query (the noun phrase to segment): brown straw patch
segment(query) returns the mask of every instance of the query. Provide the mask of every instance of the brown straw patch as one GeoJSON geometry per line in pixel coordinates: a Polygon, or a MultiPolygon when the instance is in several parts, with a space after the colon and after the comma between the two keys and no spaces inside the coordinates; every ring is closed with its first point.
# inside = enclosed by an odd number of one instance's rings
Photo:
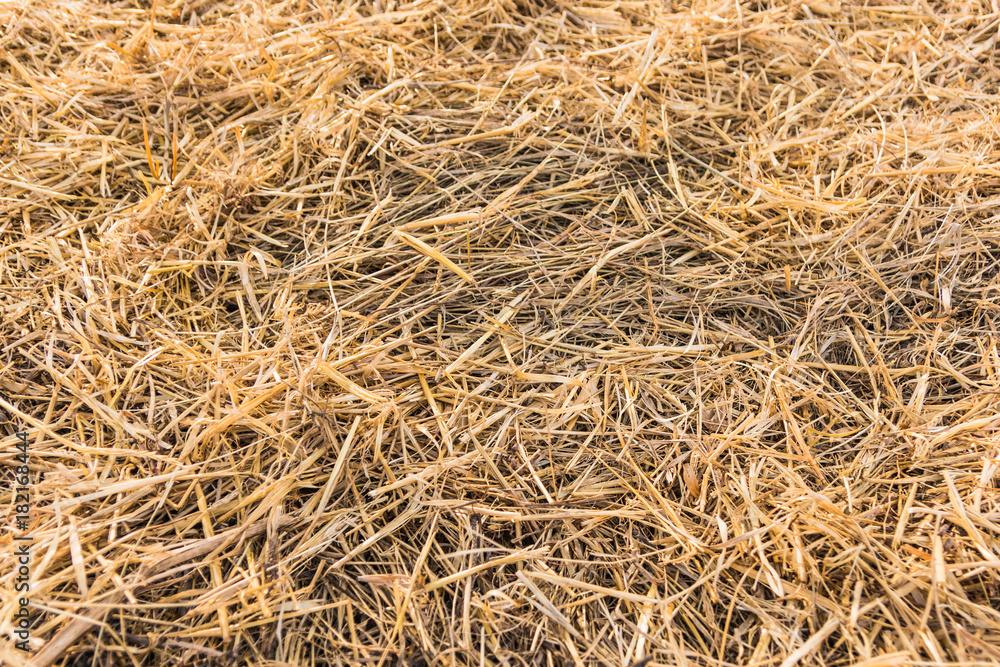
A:
{"type": "Polygon", "coordinates": [[[4,531],[0,543],[0,663],[12,665],[280,665],[709,666],[985,665],[1000,662],[1000,513],[995,478],[1000,466],[1000,198],[998,6],[990,2],[562,2],[554,0],[114,2],[33,0],[0,3],[0,430],[4,531]],[[16,648],[18,545],[30,542],[30,651],[16,648]],[[26,433],[31,486],[28,521],[17,519],[18,432],[26,433]]]}

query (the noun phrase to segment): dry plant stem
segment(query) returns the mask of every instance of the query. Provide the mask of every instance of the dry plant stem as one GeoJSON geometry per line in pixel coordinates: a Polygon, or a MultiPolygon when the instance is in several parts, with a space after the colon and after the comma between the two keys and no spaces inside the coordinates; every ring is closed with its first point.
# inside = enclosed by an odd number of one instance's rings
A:
{"type": "Polygon", "coordinates": [[[814,667],[996,664],[1000,659],[1000,431],[999,11],[995,3],[808,0],[566,3],[554,0],[113,2],[0,2],[0,468],[12,480],[20,428],[29,434],[31,521],[19,528],[12,484],[0,485],[0,634],[9,638],[18,606],[16,536],[31,535],[31,652],[0,643],[0,663],[15,665],[384,665],[814,667]]]}

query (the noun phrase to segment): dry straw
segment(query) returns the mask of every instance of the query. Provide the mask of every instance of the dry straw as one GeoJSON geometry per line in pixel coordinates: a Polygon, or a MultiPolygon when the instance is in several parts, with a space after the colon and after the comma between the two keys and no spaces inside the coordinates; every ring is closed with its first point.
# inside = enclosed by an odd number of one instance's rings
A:
{"type": "MultiPolygon", "coordinates": [[[[995,488],[1000,420],[999,7],[992,1],[569,2],[550,0],[336,2],[5,0],[0,3],[0,373],[4,416],[0,460],[9,473],[15,464],[17,423],[29,431],[32,478],[32,652],[2,644],[0,662],[11,665],[297,665],[686,666],[985,665],[1000,662],[1000,509],[995,488]]],[[[16,609],[13,494],[3,486],[0,629],[9,638],[16,609]]]]}

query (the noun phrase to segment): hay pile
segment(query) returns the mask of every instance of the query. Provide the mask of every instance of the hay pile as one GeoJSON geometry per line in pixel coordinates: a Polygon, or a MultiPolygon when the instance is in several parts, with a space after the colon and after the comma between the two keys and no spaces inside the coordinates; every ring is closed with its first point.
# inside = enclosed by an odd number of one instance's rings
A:
{"type": "Polygon", "coordinates": [[[1000,509],[995,488],[1000,420],[999,11],[995,2],[806,1],[657,3],[544,0],[335,2],[22,0],[0,3],[0,379],[4,470],[12,477],[19,427],[29,432],[32,499],[30,530],[17,530],[11,484],[4,484],[0,627],[8,638],[16,609],[14,535],[32,537],[32,652],[4,643],[0,662],[35,665],[775,665],[995,664],[1000,658],[1000,509]]]}

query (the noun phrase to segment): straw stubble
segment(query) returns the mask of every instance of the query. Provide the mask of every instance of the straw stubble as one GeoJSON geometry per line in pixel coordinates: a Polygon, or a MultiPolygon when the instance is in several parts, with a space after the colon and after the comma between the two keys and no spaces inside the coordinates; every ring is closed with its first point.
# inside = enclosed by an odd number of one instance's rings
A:
{"type": "MultiPolygon", "coordinates": [[[[998,272],[997,6],[983,2],[438,2],[38,2],[0,3],[0,288],[4,466],[15,467],[16,424],[29,432],[33,506],[28,530],[15,529],[13,491],[0,490],[11,536],[32,537],[32,652],[1,646],[4,664],[489,665],[987,665],[1000,661],[998,466],[998,272]]],[[[15,554],[2,549],[0,629],[13,629],[15,554]]]]}

